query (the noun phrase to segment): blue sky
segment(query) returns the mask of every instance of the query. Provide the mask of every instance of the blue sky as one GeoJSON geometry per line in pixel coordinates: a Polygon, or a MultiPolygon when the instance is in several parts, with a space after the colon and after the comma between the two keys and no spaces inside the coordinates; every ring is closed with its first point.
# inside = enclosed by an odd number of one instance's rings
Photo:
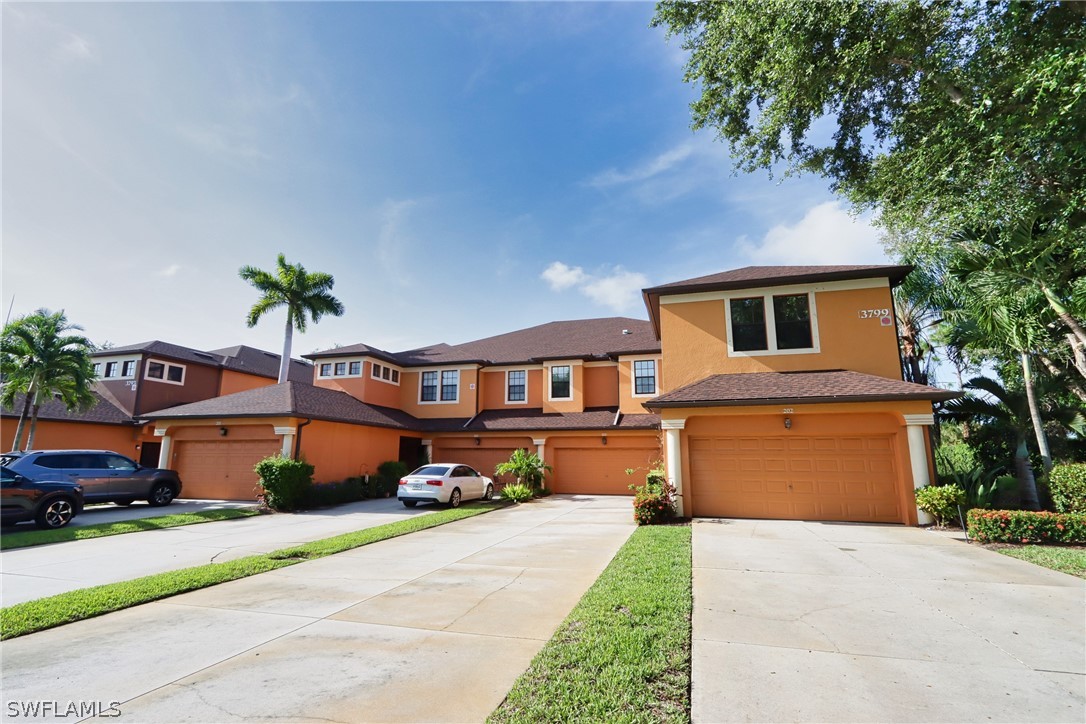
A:
{"type": "Polygon", "coordinates": [[[639,288],[751,264],[878,263],[886,260],[876,232],[864,219],[853,219],[816,176],[773,180],[765,174],[733,176],[726,148],[710,131],[692,133],[688,106],[697,91],[681,81],[684,52],[650,24],[654,6],[647,3],[201,3],[3,4],[3,303],[18,315],[40,307],[62,309],[96,341],[127,344],[156,339],[207,349],[242,343],[278,351],[284,318],[275,313],[250,330],[243,319],[256,294],[236,274],[247,263],[270,270],[279,251],[312,270],[332,272],[345,312],[295,336],[294,354],[358,341],[397,351],[440,341],[457,343],[554,320],[620,315],[645,318],[639,288]]]}

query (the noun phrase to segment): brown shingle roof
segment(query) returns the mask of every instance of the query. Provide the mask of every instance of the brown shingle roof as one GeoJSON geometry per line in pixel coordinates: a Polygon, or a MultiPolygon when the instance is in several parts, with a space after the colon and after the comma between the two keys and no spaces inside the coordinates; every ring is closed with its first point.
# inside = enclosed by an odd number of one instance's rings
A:
{"type": "MultiPolygon", "coordinates": [[[[62,403],[54,399],[50,399],[44,402],[39,409],[38,418],[44,420],[71,422],[82,422],[102,424],[127,425],[134,424],[134,420],[127,413],[110,402],[97,392],[91,391],[96,403],[91,408],[83,412],[69,412],[62,403]]],[[[16,417],[22,412],[24,396],[18,395],[12,408],[2,408],[3,415],[10,417],[16,417]]]]}
{"type": "MultiPolygon", "coordinates": [[[[237,345],[232,347],[211,350],[210,353],[219,356],[223,368],[244,373],[262,376],[273,379],[278,379],[281,355],[244,345],[237,345]]],[[[313,369],[311,364],[298,359],[292,359],[288,375],[288,380],[311,384],[313,379],[313,369]]]]}
{"type": "Polygon", "coordinates": [[[193,362],[216,367],[220,366],[221,359],[218,355],[208,352],[156,340],[131,345],[121,346],[95,352],[91,357],[99,357],[117,355],[128,353],[145,353],[151,355],[166,357],[175,360],[193,362]]]}
{"type": "Polygon", "coordinates": [[[777,372],[715,375],[657,397],[644,404],[649,409],[673,407],[730,406],[787,403],[816,403],[862,401],[928,400],[939,401],[959,397],[959,393],[857,372],[836,370],[812,372],[777,372]]]}
{"type": "Polygon", "coordinates": [[[141,416],[148,419],[199,419],[210,418],[291,416],[401,429],[418,429],[419,423],[413,416],[398,410],[364,403],[346,393],[297,382],[290,381],[157,411],[141,416]]]}
{"type": "Polygon", "coordinates": [[[659,426],[659,416],[655,414],[629,414],[617,415],[617,409],[591,409],[578,413],[543,413],[541,408],[523,410],[486,410],[470,420],[461,418],[423,419],[418,421],[425,432],[473,432],[518,431],[623,430],[641,429],[656,430],[659,426]]]}
{"type": "Polygon", "coordinates": [[[322,351],[304,356],[310,359],[368,354],[402,366],[421,366],[459,363],[512,364],[558,359],[601,359],[621,354],[656,353],[661,350],[648,321],[621,317],[595,319],[558,321],[458,345],[441,344],[397,353],[390,353],[362,344],[322,351]]]}

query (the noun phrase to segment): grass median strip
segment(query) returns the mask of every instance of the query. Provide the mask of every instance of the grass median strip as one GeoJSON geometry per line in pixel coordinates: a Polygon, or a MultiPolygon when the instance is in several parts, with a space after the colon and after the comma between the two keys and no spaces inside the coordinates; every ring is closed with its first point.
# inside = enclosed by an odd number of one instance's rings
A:
{"type": "Polygon", "coordinates": [[[691,614],[692,609],[691,530],[688,526],[650,526],[638,528],[516,683],[503,703],[489,718],[489,722],[605,721],[610,722],[678,722],[690,720],[691,614]]]}
{"type": "Polygon", "coordinates": [[[0,610],[0,639],[9,639],[183,593],[250,576],[456,521],[505,507],[501,502],[485,502],[454,509],[444,510],[280,550],[220,563],[213,563],[75,591],[13,605],[0,610]]]}
{"type": "Polygon", "coordinates": [[[248,517],[261,514],[259,510],[248,508],[246,509],[223,509],[174,514],[110,523],[105,523],[76,527],[68,527],[56,530],[31,530],[5,533],[0,538],[0,549],[7,550],[46,544],[102,537],[210,522],[248,517]]]}
{"type": "Polygon", "coordinates": [[[1030,545],[1021,546],[991,546],[1002,554],[1030,562],[1034,564],[1082,578],[1086,578],[1086,547],[1073,547],[1030,545]]]}

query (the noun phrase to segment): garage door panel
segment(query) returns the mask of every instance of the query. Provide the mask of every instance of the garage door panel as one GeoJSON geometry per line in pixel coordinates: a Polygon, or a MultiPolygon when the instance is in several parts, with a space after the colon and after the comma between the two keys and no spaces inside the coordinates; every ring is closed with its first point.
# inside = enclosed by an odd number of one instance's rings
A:
{"type": "Polygon", "coordinates": [[[239,500],[255,500],[259,492],[258,485],[259,479],[253,469],[260,460],[279,453],[281,449],[280,441],[274,439],[264,440],[250,440],[178,441],[174,464],[182,481],[182,495],[187,498],[201,498],[239,500]]]}
{"type": "Polygon", "coordinates": [[[644,472],[627,475],[626,469],[645,469],[659,457],[659,447],[618,447],[606,448],[597,446],[585,448],[557,448],[553,454],[553,476],[548,483],[556,493],[577,494],[632,495],[629,485],[644,483],[644,472]]]}
{"type": "Polygon", "coordinates": [[[692,478],[690,487],[694,515],[873,522],[902,522],[902,515],[892,439],[888,436],[847,435],[839,437],[820,436],[777,438],[690,438],[688,445],[692,478]],[[729,449],[736,452],[720,454],[729,449]]]}

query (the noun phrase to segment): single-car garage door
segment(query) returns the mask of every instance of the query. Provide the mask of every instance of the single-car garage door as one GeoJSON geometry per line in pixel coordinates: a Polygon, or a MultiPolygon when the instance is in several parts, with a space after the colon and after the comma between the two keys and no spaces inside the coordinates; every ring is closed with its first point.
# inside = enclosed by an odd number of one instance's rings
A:
{"type": "Polygon", "coordinates": [[[258,477],[252,469],[261,459],[281,453],[281,442],[273,440],[197,441],[178,441],[173,465],[178,472],[182,482],[182,497],[239,500],[254,500],[258,493],[258,477]]]}
{"type": "Polygon", "coordinates": [[[892,437],[883,435],[826,437],[693,437],[689,438],[692,508],[694,516],[704,516],[898,523],[903,521],[892,437]]]}
{"type": "Polygon", "coordinates": [[[585,494],[632,495],[630,484],[644,484],[645,470],[652,460],[659,457],[659,447],[631,448],[605,448],[597,446],[590,448],[557,448],[553,455],[553,478],[548,483],[556,493],[585,494]],[[637,473],[630,475],[625,474],[627,469],[639,469],[637,473]]]}

